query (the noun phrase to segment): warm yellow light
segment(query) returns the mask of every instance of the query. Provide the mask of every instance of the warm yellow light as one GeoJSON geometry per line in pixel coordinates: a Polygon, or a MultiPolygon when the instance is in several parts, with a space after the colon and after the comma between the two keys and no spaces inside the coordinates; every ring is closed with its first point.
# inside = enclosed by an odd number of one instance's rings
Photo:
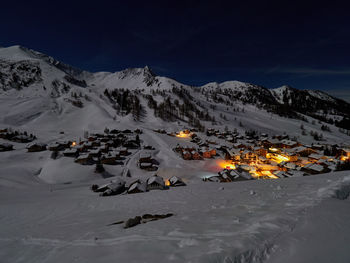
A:
{"type": "Polygon", "coordinates": [[[72,147],[76,146],[76,142],[74,140],[71,145],[72,147]]]}
{"type": "Polygon", "coordinates": [[[232,162],[224,160],[218,160],[216,161],[218,166],[224,169],[228,169],[233,170],[231,169],[236,169],[236,167],[232,162]]]}
{"type": "Polygon", "coordinates": [[[184,138],[188,138],[193,134],[189,133],[185,133],[182,131],[181,131],[175,135],[177,136],[175,137],[184,138]]]}
{"type": "Polygon", "coordinates": [[[269,150],[273,152],[277,152],[279,150],[276,148],[269,148],[269,150]]]}
{"type": "Polygon", "coordinates": [[[168,180],[166,180],[165,183],[166,186],[170,186],[170,181],[168,180]]]}

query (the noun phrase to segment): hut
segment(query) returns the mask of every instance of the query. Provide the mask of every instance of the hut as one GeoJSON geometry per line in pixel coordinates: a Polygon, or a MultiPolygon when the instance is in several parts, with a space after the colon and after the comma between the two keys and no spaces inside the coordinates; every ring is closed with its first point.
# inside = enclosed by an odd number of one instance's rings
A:
{"type": "Polygon", "coordinates": [[[130,184],[130,185],[127,191],[128,193],[129,194],[145,192],[147,191],[147,184],[146,182],[142,182],[139,180],[138,180],[134,182],[130,184]]]}
{"type": "Polygon", "coordinates": [[[169,186],[175,187],[180,186],[186,186],[186,184],[179,178],[175,176],[173,176],[168,180],[169,186]]]}
{"type": "Polygon", "coordinates": [[[26,148],[28,152],[36,152],[45,151],[46,149],[46,144],[42,143],[32,143],[28,145],[27,146],[26,148]]]}
{"type": "Polygon", "coordinates": [[[193,161],[194,160],[202,160],[202,158],[198,152],[196,151],[192,151],[191,153],[193,161]]]}
{"type": "Polygon", "coordinates": [[[11,144],[5,143],[1,143],[0,146],[0,152],[9,151],[13,150],[13,145],[11,144]]]}
{"type": "Polygon", "coordinates": [[[83,165],[90,165],[94,164],[94,162],[92,158],[87,154],[85,154],[78,156],[75,160],[75,162],[83,165]]]}
{"type": "Polygon", "coordinates": [[[73,148],[69,148],[63,151],[63,155],[67,157],[77,157],[79,154],[77,149],[73,148]]]}
{"type": "Polygon", "coordinates": [[[158,189],[159,190],[163,190],[167,189],[167,188],[163,179],[163,178],[156,175],[155,175],[151,177],[147,180],[147,190],[154,190],[158,189]]]}

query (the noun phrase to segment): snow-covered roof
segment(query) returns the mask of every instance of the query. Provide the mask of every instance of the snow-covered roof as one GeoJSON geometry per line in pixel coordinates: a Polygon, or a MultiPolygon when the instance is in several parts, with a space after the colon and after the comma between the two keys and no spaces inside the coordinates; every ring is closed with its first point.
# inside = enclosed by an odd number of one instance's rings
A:
{"type": "Polygon", "coordinates": [[[155,176],[157,175],[151,177],[147,180],[147,184],[149,185],[156,182],[157,183],[163,186],[165,186],[165,183],[162,177],[158,176],[155,176]]]}

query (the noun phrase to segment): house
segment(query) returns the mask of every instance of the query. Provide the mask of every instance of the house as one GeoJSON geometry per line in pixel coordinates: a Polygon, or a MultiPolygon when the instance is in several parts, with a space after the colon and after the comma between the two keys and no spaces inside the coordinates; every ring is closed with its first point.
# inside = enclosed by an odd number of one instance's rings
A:
{"type": "Polygon", "coordinates": [[[77,149],[75,148],[68,148],[67,150],[66,148],[63,152],[63,155],[67,157],[78,157],[79,154],[77,149]]]}
{"type": "Polygon", "coordinates": [[[301,171],[304,171],[310,174],[314,174],[325,173],[330,171],[330,169],[321,165],[316,164],[312,163],[310,163],[301,168],[301,171]]]}
{"type": "Polygon", "coordinates": [[[240,155],[240,151],[237,149],[230,149],[232,150],[226,149],[225,152],[225,159],[227,160],[240,161],[241,157],[240,155]]]}
{"type": "Polygon", "coordinates": [[[100,160],[101,164],[115,165],[116,163],[116,156],[115,156],[110,153],[106,154],[102,154],[100,160]]]}
{"type": "Polygon", "coordinates": [[[143,148],[147,150],[155,150],[155,148],[153,146],[149,145],[144,145],[144,147],[143,148]]]}
{"type": "Polygon", "coordinates": [[[125,156],[129,154],[128,149],[125,147],[119,147],[115,150],[119,151],[119,152],[121,156],[125,156]]]}
{"type": "Polygon", "coordinates": [[[230,174],[230,175],[233,179],[235,181],[239,181],[252,180],[254,179],[249,172],[242,171],[236,170],[228,170],[230,174]]]}
{"type": "Polygon", "coordinates": [[[36,152],[45,151],[46,149],[46,144],[42,143],[32,143],[28,145],[27,146],[26,148],[28,152],[36,152]]]}
{"type": "Polygon", "coordinates": [[[280,147],[285,148],[293,148],[301,145],[297,142],[291,140],[285,139],[281,141],[280,146],[280,147]]]}
{"type": "Polygon", "coordinates": [[[191,160],[192,158],[192,157],[191,153],[187,151],[183,151],[182,154],[183,159],[186,160],[191,160]]]}
{"type": "Polygon", "coordinates": [[[83,165],[90,165],[94,164],[94,162],[92,158],[87,154],[82,154],[84,155],[79,155],[75,160],[75,162],[83,165]]]}
{"type": "Polygon", "coordinates": [[[164,181],[163,178],[156,175],[155,175],[151,177],[147,180],[147,190],[154,190],[158,189],[159,190],[163,190],[167,189],[167,186],[166,186],[164,181]]]}
{"type": "Polygon", "coordinates": [[[179,178],[175,176],[173,176],[167,181],[169,182],[169,186],[175,187],[180,186],[186,186],[186,184],[179,178]]]}
{"type": "Polygon", "coordinates": [[[27,135],[21,134],[23,135],[18,135],[13,137],[11,140],[15,142],[24,143],[32,142],[34,139],[35,138],[27,135]]]}
{"type": "Polygon", "coordinates": [[[202,158],[198,152],[196,151],[192,151],[191,154],[193,160],[202,160],[202,158]]]}
{"type": "Polygon", "coordinates": [[[139,163],[151,163],[152,161],[152,159],[151,154],[147,153],[142,153],[140,154],[139,163]]]}
{"type": "Polygon", "coordinates": [[[302,146],[298,146],[300,147],[297,147],[293,149],[294,153],[295,153],[302,157],[306,157],[313,153],[315,153],[317,152],[313,149],[309,147],[302,146]]]}
{"type": "Polygon", "coordinates": [[[202,154],[203,158],[211,158],[212,156],[209,150],[209,149],[202,148],[201,150],[200,148],[200,153],[202,154]]]}
{"type": "Polygon", "coordinates": [[[13,147],[13,145],[12,144],[4,143],[0,143],[0,152],[9,151],[14,150],[13,147]]]}
{"type": "Polygon", "coordinates": [[[66,148],[60,144],[56,142],[53,143],[50,143],[48,146],[48,150],[51,151],[58,151],[63,150],[66,148]]]}
{"type": "Polygon", "coordinates": [[[262,145],[264,146],[264,148],[276,147],[277,148],[281,146],[281,144],[279,140],[277,139],[265,139],[262,141],[262,145]]]}
{"type": "Polygon", "coordinates": [[[88,155],[91,157],[100,157],[101,153],[101,151],[98,147],[97,149],[93,149],[88,152],[88,155]]]}
{"type": "Polygon", "coordinates": [[[125,185],[125,181],[121,180],[120,181],[114,182],[112,182],[106,186],[106,190],[102,191],[103,192],[99,195],[102,196],[108,196],[117,195],[123,193],[126,189],[125,185]]]}
{"type": "Polygon", "coordinates": [[[251,151],[246,150],[242,152],[241,155],[242,159],[244,159],[246,161],[254,161],[258,158],[257,157],[255,153],[251,151]]]}
{"type": "Polygon", "coordinates": [[[149,171],[155,171],[159,168],[152,162],[141,162],[143,163],[139,163],[140,170],[141,169],[143,169],[149,171]]]}
{"type": "Polygon", "coordinates": [[[264,156],[265,157],[267,153],[267,150],[265,148],[261,147],[254,147],[253,149],[254,153],[260,156],[264,156]]]}
{"type": "Polygon", "coordinates": [[[143,182],[139,180],[138,180],[134,182],[130,184],[130,185],[127,191],[128,194],[139,193],[148,191],[147,190],[147,183],[145,182],[143,182]]]}
{"type": "Polygon", "coordinates": [[[311,162],[317,162],[322,159],[326,159],[328,158],[323,155],[319,154],[312,154],[308,156],[308,160],[311,162]]]}

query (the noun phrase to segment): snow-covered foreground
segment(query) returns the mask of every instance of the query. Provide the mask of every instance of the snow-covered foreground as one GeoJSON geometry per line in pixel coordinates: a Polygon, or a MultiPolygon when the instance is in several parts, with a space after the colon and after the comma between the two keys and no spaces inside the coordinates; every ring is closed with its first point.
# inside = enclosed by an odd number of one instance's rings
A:
{"type": "Polygon", "coordinates": [[[185,187],[172,188],[166,191],[154,191],[138,194],[107,197],[100,197],[89,190],[89,183],[81,183],[49,185],[27,179],[27,183],[10,181],[10,175],[1,175],[0,186],[0,254],[1,262],[172,262],[349,262],[349,199],[341,200],[333,196],[344,197],[350,190],[350,172],[339,172],[330,174],[277,180],[259,180],[224,184],[216,183],[207,183],[194,179],[185,187]],[[133,228],[123,229],[121,225],[106,226],[111,223],[147,213],[174,213],[174,217],[139,225],[133,228]]]}

